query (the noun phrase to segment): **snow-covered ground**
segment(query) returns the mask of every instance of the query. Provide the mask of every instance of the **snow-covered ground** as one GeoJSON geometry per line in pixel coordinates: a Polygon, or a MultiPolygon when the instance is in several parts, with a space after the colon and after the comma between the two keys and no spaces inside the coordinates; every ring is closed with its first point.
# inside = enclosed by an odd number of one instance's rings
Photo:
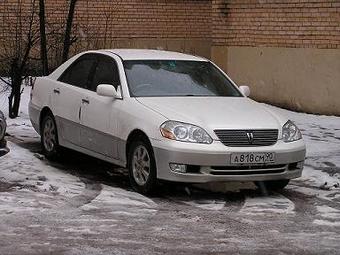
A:
{"type": "MultiPolygon", "coordinates": [[[[285,191],[264,196],[251,184],[234,183],[221,185],[211,184],[196,187],[181,185],[173,185],[162,187],[158,197],[148,198],[131,191],[126,175],[120,170],[114,170],[112,166],[85,156],[71,153],[65,162],[51,163],[40,154],[39,137],[33,129],[29,120],[27,108],[29,98],[30,88],[25,86],[20,111],[20,117],[14,120],[8,119],[8,145],[11,152],[0,158],[0,254],[148,254],[219,254],[223,253],[260,254],[279,253],[284,254],[337,254],[340,247],[340,117],[320,116],[293,112],[271,106],[297,123],[302,130],[307,146],[306,165],[302,177],[291,182],[285,191]]],[[[7,115],[7,96],[3,92],[0,96],[0,109],[7,115]]]]}

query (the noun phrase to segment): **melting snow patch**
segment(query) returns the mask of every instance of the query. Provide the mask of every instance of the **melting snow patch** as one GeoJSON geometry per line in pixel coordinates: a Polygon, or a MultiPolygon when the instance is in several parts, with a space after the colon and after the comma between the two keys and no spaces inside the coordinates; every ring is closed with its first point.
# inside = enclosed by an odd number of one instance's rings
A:
{"type": "Polygon", "coordinates": [[[325,218],[332,219],[340,219],[340,210],[338,210],[334,208],[324,205],[322,206],[317,206],[318,213],[319,211],[321,215],[321,216],[325,218]]]}
{"type": "Polygon", "coordinates": [[[157,206],[157,204],[155,203],[150,199],[140,194],[135,192],[131,192],[120,188],[112,187],[103,184],[103,188],[100,194],[92,201],[94,202],[98,201],[99,202],[104,202],[112,205],[116,205],[133,206],[140,207],[153,208],[157,206]]]}
{"type": "Polygon", "coordinates": [[[268,213],[287,214],[292,214],[296,213],[294,211],[295,207],[294,203],[285,197],[281,195],[278,194],[276,195],[264,197],[247,197],[243,206],[241,210],[240,211],[241,213],[257,215],[264,215],[268,213]]]}
{"type": "Polygon", "coordinates": [[[334,222],[326,220],[314,220],[313,223],[317,225],[329,226],[336,227],[340,227],[340,222],[334,222]]]}
{"type": "Polygon", "coordinates": [[[223,209],[225,205],[225,201],[219,200],[195,200],[191,201],[184,201],[184,203],[189,205],[197,207],[202,209],[209,210],[219,210],[223,209]]]}
{"type": "Polygon", "coordinates": [[[91,230],[88,228],[67,228],[69,229],[64,229],[65,232],[77,233],[82,234],[100,234],[100,232],[96,232],[91,230]]]}

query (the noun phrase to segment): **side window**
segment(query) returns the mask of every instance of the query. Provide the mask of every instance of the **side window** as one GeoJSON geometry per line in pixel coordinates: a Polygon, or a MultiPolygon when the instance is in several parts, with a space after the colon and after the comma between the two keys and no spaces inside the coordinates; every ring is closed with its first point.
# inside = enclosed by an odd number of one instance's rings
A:
{"type": "Polygon", "coordinates": [[[61,76],[58,80],[62,82],[70,84],[79,87],[84,88],[88,88],[90,81],[90,76],[95,60],[91,55],[84,55],[74,62],[61,76]]]}
{"type": "Polygon", "coordinates": [[[91,87],[90,89],[95,92],[97,87],[100,84],[110,84],[114,86],[117,90],[118,85],[120,85],[120,82],[118,68],[116,62],[111,58],[107,56],[100,56],[99,55],[97,64],[95,70],[91,87]]]}

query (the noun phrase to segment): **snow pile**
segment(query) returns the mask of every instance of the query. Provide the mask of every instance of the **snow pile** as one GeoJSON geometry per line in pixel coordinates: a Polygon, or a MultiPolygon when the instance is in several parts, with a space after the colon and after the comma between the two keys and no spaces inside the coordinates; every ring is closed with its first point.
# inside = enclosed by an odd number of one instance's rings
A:
{"type": "Polygon", "coordinates": [[[39,190],[45,192],[49,192],[62,195],[68,197],[72,197],[81,193],[85,186],[83,182],[79,180],[79,178],[61,171],[60,170],[46,164],[46,161],[43,161],[37,158],[28,150],[20,147],[12,142],[8,142],[8,147],[12,150],[0,159],[0,180],[4,182],[15,183],[20,188],[39,190]]]}

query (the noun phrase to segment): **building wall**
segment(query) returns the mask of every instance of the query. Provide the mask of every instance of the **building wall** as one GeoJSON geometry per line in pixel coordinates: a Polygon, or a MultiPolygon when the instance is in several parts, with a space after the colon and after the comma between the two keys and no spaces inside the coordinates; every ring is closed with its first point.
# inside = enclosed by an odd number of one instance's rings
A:
{"type": "MultiPolygon", "coordinates": [[[[130,47],[137,48],[152,48],[173,50],[186,52],[201,55],[210,58],[211,42],[211,0],[205,0],[99,0],[95,1],[89,0],[78,0],[76,8],[73,31],[78,40],[72,47],[73,53],[86,49],[101,48],[130,47]]],[[[53,31],[54,34],[59,33],[63,33],[68,9],[68,1],[62,0],[45,0],[47,23],[47,33],[53,31]]],[[[0,19],[8,23],[15,20],[18,13],[18,1],[21,2],[21,15],[26,19],[31,8],[30,4],[31,0],[2,0],[0,3],[0,19]]],[[[6,25],[0,25],[0,42],[13,35],[13,29],[6,25]]],[[[49,42],[53,45],[57,45],[58,38],[49,36],[49,42]]],[[[38,0],[36,4],[38,8],[38,0]]],[[[62,38],[62,34],[58,37],[62,38]]]]}
{"type": "Polygon", "coordinates": [[[340,57],[340,1],[336,0],[244,0],[240,1],[234,0],[225,1],[212,0],[212,49],[211,53],[212,59],[225,69],[231,77],[239,84],[248,84],[251,88],[253,98],[292,109],[323,114],[335,114],[340,115],[340,57]]]}
{"type": "MultiPolygon", "coordinates": [[[[77,6],[75,22],[79,37],[86,44],[89,38],[96,47],[110,48],[121,47],[154,48],[159,48],[183,51],[204,55],[210,57],[211,37],[211,1],[207,0],[108,0],[93,1],[89,0],[80,0],[77,6]]],[[[64,0],[57,1],[49,1],[49,13],[51,17],[57,18],[61,16],[60,13],[55,13],[55,8],[56,2],[63,6],[64,0]]]]}
{"type": "Polygon", "coordinates": [[[340,1],[336,0],[226,0],[213,0],[213,41],[214,45],[232,46],[271,47],[310,48],[335,49],[340,49],[340,1]]]}

